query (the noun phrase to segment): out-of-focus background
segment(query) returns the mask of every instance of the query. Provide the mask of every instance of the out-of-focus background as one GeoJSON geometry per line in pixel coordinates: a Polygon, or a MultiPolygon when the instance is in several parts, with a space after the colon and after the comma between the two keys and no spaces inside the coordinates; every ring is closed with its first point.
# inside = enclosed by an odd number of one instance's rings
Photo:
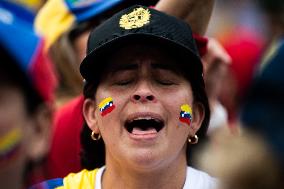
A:
{"type": "MultiPolygon", "coordinates": [[[[82,167],[80,163],[80,133],[83,120],[81,113],[83,100],[82,93],[83,81],[79,73],[79,65],[85,54],[87,38],[91,28],[97,26],[117,11],[134,3],[126,0],[103,10],[96,10],[91,6],[76,12],[76,3],[85,0],[0,0],[1,59],[0,94],[0,188],[22,188],[55,177],[64,177],[67,173],[79,171],[82,167]],[[84,11],[94,10],[85,17],[84,11]]],[[[204,68],[204,75],[211,111],[211,118],[208,131],[208,141],[195,157],[194,166],[206,171],[220,179],[222,189],[249,188],[260,189],[283,188],[284,152],[284,121],[283,117],[284,105],[284,0],[216,0],[211,18],[205,34],[207,50],[202,57],[204,68]]],[[[137,1],[154,7],[158,0],[137,1]]]]}

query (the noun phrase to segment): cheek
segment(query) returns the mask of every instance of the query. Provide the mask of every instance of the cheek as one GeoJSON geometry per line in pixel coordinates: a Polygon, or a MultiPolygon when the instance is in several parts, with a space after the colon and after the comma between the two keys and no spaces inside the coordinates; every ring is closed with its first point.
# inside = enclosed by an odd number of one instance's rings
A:
{"type": "Polygon", "coordinates": [[[102,117],[106,116],[112,112],[116,107],[116,105],[115,105],[112,97],[109,97],[105,98],[100,102],[98,106],[100,114],[102,117]]]}
{"type": "Polygon", "coordinates": [[[0,134],[0,165],[5,165],[13,162],[13,164],[26,156],[26,152],[25,147],[29,145],[30,138],[27,137],[27,131],[32,125],[22,116],[18,115],[16,118],[13,116],[7,116],[6,119],[1,119],[0,124],[1,129],[0,134]]]}
{"type": "Polygon", "coordinates": [[[6,161],[13,158],[19,152],[21,144],[22,138],[22,130],[19,128],[15,128],[11,129],[6,133],[0,137],[0,162],[6,161]]]}
{"type": "Polygon", "coordinates": [[[190,89],[189,90],[185,90],[175,91],[176,92],[172,94],[168,93],[170,95],[164,95],[160,97],[161,101],[164,106],[164,108],[168,110],[170,114],[170,116],[176,118],[176,120],[179,120],[181,111],[182,111],[181,107],[184,105],[186,105],[189,107],[185,109],[187,110],[191,108],[193,103],[193,98],[190,89]]]}
{"type": "Polygon", "coordinates": [[[183,104],[180,109],[179,121],[182,123],[187,124],[185,125],[189,126],[191,125],[192,117],[192,110],[191,106],[187,104],[183,104]]]}
{"type": "Polygon", "coordinates": [[[97,100],[98,98],[98,105],[97,107],[100,113],[100,117],[102,117],[102,119],[107,118],[111,116],[125,105],[125,104],[129,99],[129,93],[126,91],[119,91],[107,89],[104,87],[98,88],[96,98],[97,100]]]}
{"type": "Polygon", "coordinates": [[[112,135],[108,133],[115,133],[110,131],[116,128],[120,128],[119,126],[120,122],[121,112],[124,106],[125,106],[126,98],[125,98],[121,96],[110,95],[110,93],[102,95],[103,96],[109,96],[105,98],[100,98],[101,100],[97,107],[96,116],[97,118],[98,116],[98,125],[103,136],[106,131],[109,135],[107,136],[112,135]]]}
{"type": "Polygon", "coordinates": [[[4,151],[11,148],[17,144],[22,140],[23,132],[24,131],[31,126],[28,120],[27,114],[25,110],[25,106],[23,101],[21,101],[18,99],[14,99],[14,103],[13,101],[9,101],[8,100],[6,104],[1,103],[0,106],[0,151],[4,151]]]}

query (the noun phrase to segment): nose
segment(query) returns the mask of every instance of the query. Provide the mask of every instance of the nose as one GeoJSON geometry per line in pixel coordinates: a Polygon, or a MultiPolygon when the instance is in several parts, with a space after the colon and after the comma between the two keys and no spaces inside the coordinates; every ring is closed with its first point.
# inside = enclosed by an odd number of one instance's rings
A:
{"type": "Polygon", "coordinates": [[[147,95],[134,94],[132,97],[132,100],[137,101],[145,102],[148,101],[154,101],[155,97],[152,95],[151,94],[147,95]]]}
{"type": "Polygon", "coordinates": [[[154,102],[156,101],[156,97],[155,96],[147,84],[142,84],[138,86],[138,87],[133,94],[132,93],[131,100],[134,102],[143,102],[141,103],[150,102],[154,102]]]}

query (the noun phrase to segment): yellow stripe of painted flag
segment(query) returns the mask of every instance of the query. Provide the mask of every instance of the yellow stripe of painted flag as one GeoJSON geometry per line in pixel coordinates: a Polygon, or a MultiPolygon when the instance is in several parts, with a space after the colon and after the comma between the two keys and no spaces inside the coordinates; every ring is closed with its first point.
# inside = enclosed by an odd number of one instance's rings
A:
{"type": "Polygon", "coordinates": [[[11,147],[12,146],[20,141],[21,137],[21,132],[20,128],[16,128],[12,130],[2,138],[0,140],[0,151],[4,151],[11,147]]]}
{"type": "Polygon", "coordinates": [[[181,106],[181,110],[189,113],[192,114],[192,110],[190,106],[187,104],[185,104],[181,106]]]}
{"type": "Polygon", "coordinates": [[[105,105],[111,101],[112,101],[114,100],[110,97],[107,98],[104,99],[104,101],[103,99],[99,105],[99,108],[103,108],[105,105]]]}

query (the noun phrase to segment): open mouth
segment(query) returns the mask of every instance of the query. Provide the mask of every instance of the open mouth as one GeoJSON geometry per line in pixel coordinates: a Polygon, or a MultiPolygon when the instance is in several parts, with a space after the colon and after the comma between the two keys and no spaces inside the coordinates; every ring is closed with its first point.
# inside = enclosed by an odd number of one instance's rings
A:
{"type": "Polygon", "coordinates": [[[149,117],[143,118],[136,118],[131,120],[127,120],[125,124],[125,127],[128,132],[134,134],[147,134],[156,133],[160,131],[164,126],[164,121],[160,119],[149,117]]]}

